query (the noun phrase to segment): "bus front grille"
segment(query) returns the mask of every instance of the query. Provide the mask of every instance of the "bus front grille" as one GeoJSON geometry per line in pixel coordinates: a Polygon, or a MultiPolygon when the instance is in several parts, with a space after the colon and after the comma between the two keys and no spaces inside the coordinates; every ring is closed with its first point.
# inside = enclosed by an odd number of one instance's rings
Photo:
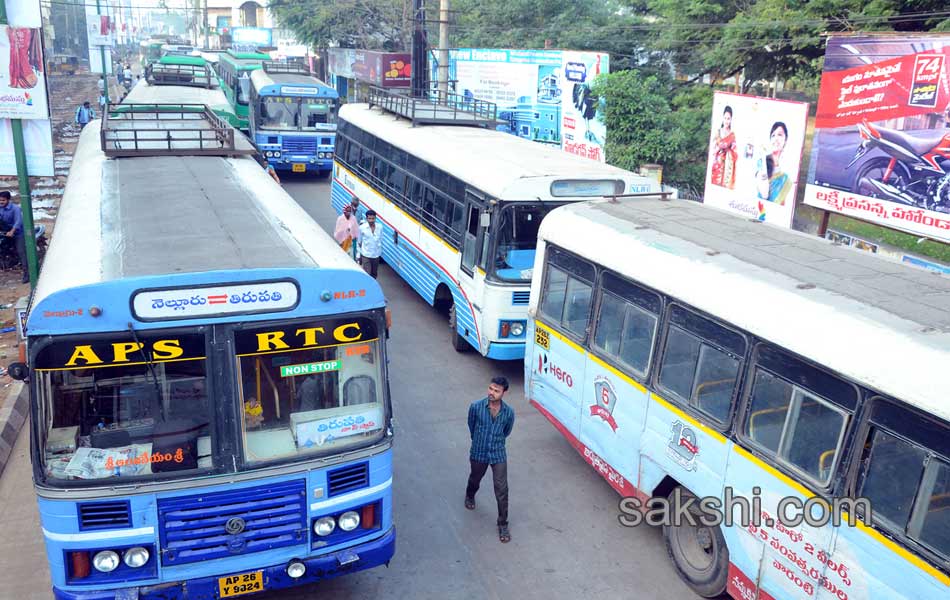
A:
{"type": "Polygon", "coordinates": [[[315,154],[317,145],[315,139],[284,137],[282,144],[283,152],[291,154],[315,154]]]}
{"type": "Polygon", "coordinates": [[[512,305],[528,305],[530,297],[530,291],[516,291],[512,293],[512,305]]]}
{"type": "Polygon", "coordinates": [[[163,499],[158,502],[162,563],[168,566],[180,565],[307,543],[308,538],[305,480],[295,480],[257,487],[163,499]]]}

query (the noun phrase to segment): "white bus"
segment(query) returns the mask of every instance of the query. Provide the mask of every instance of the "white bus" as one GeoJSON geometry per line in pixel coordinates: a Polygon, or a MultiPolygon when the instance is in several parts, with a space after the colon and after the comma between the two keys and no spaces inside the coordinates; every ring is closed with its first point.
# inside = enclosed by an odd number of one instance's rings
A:
{"type": "Polygon", "coordinates": [[[748,519],[735,510],[736,523],[663,523],[667,551],[681,577],[700,595],[710,597],[726,592],[736,599],[933,599],[950,597],[950,343],[950,279],[834,245],[829,241],[738,217],[691,202],[641,199],[578,203],[552,211],[541,225],[532,290],[525,367],[526,397],[624,499],[618,509],[622,524],[633,524],[657,498],[693,497],[726,503],[728,495],[748,499],[748,519]],[[831,506],[860,518],[856,524],[824,522],[831,506]],[[811,522],[791,523],[807,514],[811,522]]]}
{"type": "Polygon", "coordinates": [[[374,209],[383,228],[383,260],[430,304],[448,309],[452,346],[460,352],[471,346],[489,358],[507,360],[524,358],[526,312],[538,229],[543,217],[554,207],[594,196],[659,192],[659,183],[621,169],[575,156],[495,130],[459,125],[420,125],[364,104],[349,104],[340,108],[331,199],[338,214],[354,195],[361,200],[360,213],[374,209]]]}

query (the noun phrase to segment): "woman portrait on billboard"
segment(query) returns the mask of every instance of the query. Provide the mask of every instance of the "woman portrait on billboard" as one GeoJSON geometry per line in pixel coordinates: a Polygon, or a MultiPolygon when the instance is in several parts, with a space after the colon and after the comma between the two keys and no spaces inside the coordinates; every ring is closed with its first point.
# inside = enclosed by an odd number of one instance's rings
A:
{"type": "Polygon", "coordinates": [[[737,144],[735,134],[732,129],[733,110],[730,106],[726,106],[723,112],[721,125],[716,134],[713,145],[714,155],[711,176],[711,183],[718,186],[733,189],[735,184],[735,172],[738,155],[736,151],[737,144]]]}
{"type": "Polygon", "coordinates": [[[788,174],[781,169],[781,160],[788,138],[788,128],[783,122],[779,121],[773,124],[771,128],[769,145],[765,152],[763,157],[759,159],[756,172],[756,187],[759,198],[780,205],[784,205],[792,184],[788,174]]]}

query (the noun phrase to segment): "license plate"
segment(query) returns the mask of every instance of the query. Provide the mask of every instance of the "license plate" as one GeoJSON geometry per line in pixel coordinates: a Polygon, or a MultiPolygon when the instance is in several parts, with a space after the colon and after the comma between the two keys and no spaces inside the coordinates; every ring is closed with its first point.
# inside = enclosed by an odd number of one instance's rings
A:
{"type": "Polygon", "coordinates": [[[304,164],[293,164],[292,167],[292,171],[295,172],[305,172],[306,170],[306,165],[304,164]]]}
{"type": "Polygon", "coordinates": [[[263,579],[263,571],[226,576],[219,578],[219,595],[221,598],[232,597],[264,590],[263,579]]]}

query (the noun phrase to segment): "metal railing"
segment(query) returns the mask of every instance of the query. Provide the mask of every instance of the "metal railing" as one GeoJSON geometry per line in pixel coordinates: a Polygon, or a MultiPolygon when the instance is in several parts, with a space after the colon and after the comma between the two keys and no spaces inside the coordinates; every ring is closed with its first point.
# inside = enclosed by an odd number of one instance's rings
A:
{"type": "Polygon", "coordinates": [[[497,105],[494,103],[469,97],[452,92],[443,92],[439,90],[429,90],[426,97],[418,97],[397,93],[376,86],[369,88],[368,101],[370,107],[377,106],[386,111],[411,119],[413,123],[487,125],[499,123],[497,105]]]}
{"type": "Polygon", "coordinates": [[[235,146],[235,130],[207,106],[199,104],[110,104],[104,112],[100,136],[101,148],[105,155],[111,157],[151,156],[226,155],[241,153],[235,146]]]}
{"type": "Polygon", "coordinates": [[[210,88],[215,87],[217,83],[216,78],[210,68],[205,65],[177,64],[170,64],[154,63],[147,68],[146,79],[150,85],[179,85],[184,86],[210,88]]]}
{"type": "Polygon", "coordinates": [[[265,72],[271,74],[291,74],[313,76],[308,66],[299,63],[293,62],[264,61],[261,66],[265,72]]]}

